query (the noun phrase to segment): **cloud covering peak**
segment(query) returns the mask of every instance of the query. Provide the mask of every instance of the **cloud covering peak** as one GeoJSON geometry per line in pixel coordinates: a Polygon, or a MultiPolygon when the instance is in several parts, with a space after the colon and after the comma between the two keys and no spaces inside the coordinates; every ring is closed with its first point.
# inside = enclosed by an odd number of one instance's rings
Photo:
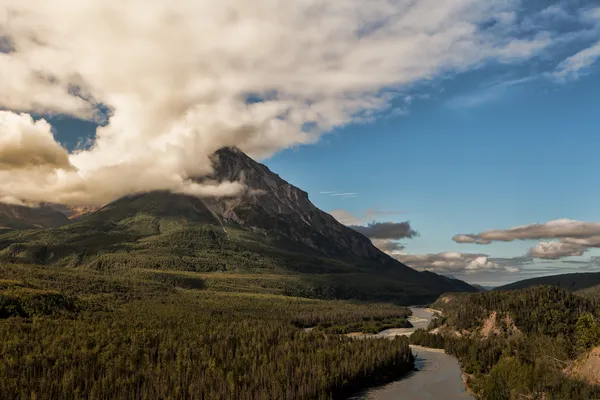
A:
{"type": "Polygon", "coordinates": [[[78,204],[101,204],[126,194],[155,189],[164,189],[200,195],[234,195],[244,189],[240,182],[208,186],[196,184],[191,178],[211,171],[208,156],[223,146],[236,146],[255,157],[265,157],[282,148],[315,142],[321,134],[341,125],[366,120],[389,106],[392,96],[410,85],[443,73],[463,71],[489,61],[508,63],[533,57],[552,43],[551,33],[522,34],[514,19],[505,18],[515,3],[474,0],[439,1],[435,0],[364,1],[280,0],[183,0],[176,2],[160,0],[0,0],[0,74],[2,81],[0,108],[12,110],[14,115],[4,114],[0,122],[3,133],[0,154],[14,154],[16,137],[31,137],[33,130],[46,139],[37,143],[25,140],[19,149],[26,164],[17,173],[0,171],[0,197],[78,204]],[[61,146],[50,138],[51,127],[45,122],[30,120],[26,113],[68,115],[102,122],[89,149],[69,154],[66,161],[61,146]]]}

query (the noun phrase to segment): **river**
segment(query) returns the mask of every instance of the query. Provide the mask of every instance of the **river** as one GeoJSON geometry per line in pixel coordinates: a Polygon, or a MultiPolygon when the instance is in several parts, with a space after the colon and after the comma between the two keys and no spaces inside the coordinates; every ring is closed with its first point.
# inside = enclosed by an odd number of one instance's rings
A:
{"type": "MultiPolygon", "coordinates": [[[[354,400],[460,400],[473,399],[475,398],[466,392],[463,386],[459,363],[455,357],[445,354],[442,350],[425,348],[418,346],[411,346],[416,357],[416,368],[418,369],[400,380],[372,389],[352,398],[354,400]]],[[[412,307],[413,314],[410,320],[414,328],[393,329],[387,330],[372,336],[385,337],[392,337],[398,335],[404,335],[409,336],[414,330],[428,326],[434,312],[424,308],[412,307]]]]}

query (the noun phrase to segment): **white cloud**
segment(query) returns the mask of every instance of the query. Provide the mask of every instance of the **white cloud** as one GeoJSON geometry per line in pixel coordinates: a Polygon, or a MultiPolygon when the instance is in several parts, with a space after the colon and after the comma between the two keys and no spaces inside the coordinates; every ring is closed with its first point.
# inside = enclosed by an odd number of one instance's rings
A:
{"type": "Polygon", "coordinates": [[[490,260],[488,255],[482,254],[477,254],[453,252],[442,252],[444,253],[417,255],[403,254],[395,254],[395,258],[411,267],[416,269],[442,273],[459,273],[472,274],[486,271],[505,272],[518,272],[517,262],[513,265],[502,265],[496,262],[490,260]]]}
{"type": "Polygon", "coordinates": [[[530,251],[531,256],[542,259],[558,259],[573,256],[581,256],[587,249],[584,247],[574,244],[559,242],[541,242],[536,246],[531,248],[530,251]]]}
{"type": "Polygon", "coordinates": [[[525,77],[525,78],[502,81],[487,85],[476,91],[458,96],[452,99],[448,102],[448,106],[452,108],[475,108],[499,101],[509,95],[515,90],[514,88],[529,82],[533,81],[536,77],[525,77]]]}
{"type": "Polygon", "coordinates": [[[390,240],[384,239],[371,239],[373,245],[382,251],[392,256],[405,249],[405,246],[397,241],[390,240]]]}
{"type": "Polygon", "coordinates": [[[559,64],[553,74],[555,78],[560,80],[577,79],[600,58],[600,42],[598,42],[593,45],[567,58],[559,64]]]}
{"type": "MultiPolygon", "coordinates": [[[[565,81],[577,79],[587,72],[597,62],[600,57],[600,41],[596,41],[589,46],[568,57],[557,66],[551,76],[560,81],[565,81]]],[[[600,33],[600,6],[593,8],[584,8],[579,10],[578,18],[581,23],[588,26],[587,30],[582,31],[584,37],[597,40],[600,33]]]]}
{"type": "MultiPolygon", "coordinates": [[[[285,147],[316,142],[322,133],[355,121],[368,121],[389,106],[392,95],[381,91],[386,88],[400,89],[432,77],[478,67],[489,61],[510,63],[528,59],[547,48],[554,40],[547,34],[521,35],[513,24],[516,19],[506,17],[515,11],[515,3],[474,0],[404,0],[340,1],[294,0],[286,2],[275,0],[182,0],[175,2],[160,0],[0,0],[0,37],[10,38],[10,51],[0,53],[0,107],[18,112],[41,113],[54,112],[85,118],[98,118],[100,104],[111,110],[107,125],[98,129],[93,147],[69,156],[76,173],[61,172],[3,175],[0,180],[0,196],[36,201],[42,199],[77,204],[101,203],[138,190],[161,189],[189,192],[203,192],[189,178],[211,170],[207,156],[222,146],[235,145],[259,159],[285,147]],[[499,15],[497,27],[484,27],[491,15],[499,15]],[[246,102],[247,96],[264,101],[246,102]]],[[[231,185],[217,190],[232,193],[231,185]]]]}

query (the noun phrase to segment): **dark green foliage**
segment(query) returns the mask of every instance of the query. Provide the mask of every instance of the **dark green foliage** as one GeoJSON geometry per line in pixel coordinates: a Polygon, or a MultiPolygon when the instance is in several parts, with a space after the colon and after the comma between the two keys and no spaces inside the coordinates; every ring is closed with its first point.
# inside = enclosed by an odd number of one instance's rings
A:
{"type": "Polygon", "coordinates": [[[439,334],[434,334],[430,333],[423,329],[417,329],[411,334],[410,339],[410,343],[416,345],[433,348],[443,349],[445,346],[445,341],[443,336],[439,334]]]}
{"type": "Polygon", "coordinates": [[[577,348],[583,351],[599,344],[600,342],[600,326],[598,323],[590,313],[584,313],[579,318],[575,326],[575,335],[574,337],[577,348]]]}
{"type": "MultiPolygon", "coordinates": [[[[293,284],[281,285],[279,293],[290,296],[324,299],[350,299],[392,301],[408,304],[432,301],[443,289],[430,286],[433,281],[446,279],[427,275],[405,268],[387,267],[375,262],[329,258],[299,244],[235,228],[206,224],[190,225],[190,221],[175,216],[166,218],[167,209],[154,210],[151,202],[142,213],[133,208],[120,209],[114,205],[77,223],[53,230],[11,231],[0,235],[0,261],[64,267],[82,267],[114,275],[127,275],[132,270],[147,269],[168,271],[219,272],[254,274],[279,274],[284,282],[291,274],[296,278],[293,284]]],[[[446,288],[455,284],[449,279],[446,288]]]]}
{"type": "MultiPolygon", "coordinates": [[[[568,377],[563,371],[573,359],[600,343],[600,326],[597,321],[598,309],[595,302],[575,295],[557,287],[543,286],[514,291],[497,291],[474,294],[452,294],[443,296],[433,305],[444,311],[444,317],[433,321],[431,326],[442,326],[470,333],[459,338],[449,333],[443,339],[445,351],[459,358],[464,372],[470,375],[469,386],[480,398],[497,400],[529,398],[564,399],[588,399],[600,397],[600,388],[568,377]],[[502,335],[483,338],[476,334],[483,323],[494,312],[498,315],[509,315],[518,331],[504,329],[502,335]]],[[[414,343],[437,343],[439,336],[420,332],[410,340],[414,343]]]]}
{"type": "Polygon", "coordinates": [[[374,322],[405,321],[410,312],[404,308],[389,304],[372,304],[292,298],[267,294],[248,294],[197,290],[204,282],[196,274],[138,270],[139,274],[128,276],[113,276],[87,270],[10,265],[0,266],[1,280],[0,310],[4,319],[0,319],[0,399],[29,398],[94,399],[137,398],[160,399],[190,398],[221,399],[288,399],[341,398],[362,388],[396,379],[414,368],[407,338],[356,340],[340,335],[325,334],[319,329],[307,332],[302,328],[308,325],[326,327],[374,322]],[[182,286],[195,287],[190,291],[182,286]]]}
{"type": "Polygon", "coordinates": [[[6,290],[0,292],[0,319],[16,316],[30,318],[30,317],[46,315],[57,315],[66,312],[73,312],[77,310],[76,299],[72,297],[57,293],[43,291],[27,290],[6,290]]]}
{"type": "Polygon", "coordinates": [[[479,326],[494,311],[502,314],[509,313],[517,328],[527,333],[537,333],[555,336],[561,334],[570,335],[573,331],[576,322],[582,312],[593,312],[596,308],[592,302],[556,287],[535,287],[517,291],[495,291],[471,294],[460,294],[452,296],[452,300],[447,303],[440,301],[436,302],[434,306],[443,310],[447,322],[459,330],[465,329],[470,330],[479,326]]]}

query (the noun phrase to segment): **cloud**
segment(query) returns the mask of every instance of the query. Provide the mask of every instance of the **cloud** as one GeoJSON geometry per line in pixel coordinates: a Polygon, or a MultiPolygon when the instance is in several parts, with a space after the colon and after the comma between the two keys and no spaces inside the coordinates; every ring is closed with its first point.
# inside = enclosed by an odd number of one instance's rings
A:
{"type": "Polygon", "coordinates": [[[409,221],[408,221],[398,223],[394,222],[374,222],[365,226],[357,225],[348,226],[371,239],[377,239],[398,240],[406,238],[411,238],[418,236],[418,232],[412,229],[409,221]]]}
{"type": "Polygon", "coordinates": [[[600,41],[593,45],[569,57],[560,63],[556,68],[553,75],[556,79],[561,80],[577,79],[600,58],[600,41]]]}
{"type": "Polygon", "coordinates": [[[574,17],[564,8],[564,4],[554,4],[544,9],[540,13],[542,17],[549,18],[559,21],[568,20],[572,19],[574,17]]]}
{"type": "Polygon", "coordinates": [[[600,7],[595,8],[585,8],[579,10],[578,18],[583,25],[589,26],[586,37],[596,39],[593,43],[587,47],[570,56],[564,60],[557,66],[551,76],[559,81],[565,81],[577,79],[586,73],[597,61],[600,57],[600,42],[597,38],[600,33],[600,7]]]}
{"type": "MultiPolygon", "coordinates": [[[[35,201],[42,199],[78,204],[102,203],[122,195],[148,189],[201,192],[191,178],[205,173],[212,168],[207,156],[223,146],[236,146],[256,158],[266,157],[281,149],[316,142],[323,133],[346,124],[371,120],[390,107],[392,98],[404,88],[437,76],[458,73],[490,63],[515,63],[532,58],[551,46],[557,34],[521,32],[514,19],[501,17],[519,10],[515,2],[492,2],[477,0],[455,0],[441,3],[436,0],[309,1],[241,0],[182,0],[175,3],[161,0],[31,0],[10,2],[1,9],[0,37],[4,38],[0,58],[0,108],[33,114],[56,113],[94,120],[106,118],[90,148],[68,156],[77,173],[36,173],[5,175],[0,180],[0,195],[35,201]]],[[[231,185],[222,188],[229,194],[231,185]]]]}
{"type": "Polygon", "coordinates": [[[466,243],[489,244],[495,241],[507,242],[517,240],[531,240],[558,239],[558,241],[548,242],[542,242],[530,249],[528,254],[533,257],[543,259],[557,259],[574,256],[580,256],[590,248],[600,248],[600,222],[584,222],[566,219],[560,219],[541,224],[533,224],[502,230],[491,230],[476,234],[460,234],[453,237],[454,241],[458,243],[466,243]]]}
{"type": "Polygon", "coordinates": [[[531,248],[529,252],[530,255],[536,258],[543,259],[549,259],[554,260],[566,257],[575,256],[581,256],[587,249],[587,248],[574,244],[559,242],[541,242],[536,246],[531,248]]]}
{"type": "Polygon", "coordinates": [[[514,88],[535,80],[535,77],[525,77],[525,78],[502,81],[486,85],[476,91],[455,97],[448,102],[448,106],[451,108],[477,108],[500,100],[509,95],[514,88]]]}
{"type": "Polygon", "coordinates": [[[324,194],[333,197],[350,198],[354,198],[358,197],[359,193],[353,192],[347,192],[327,191],[323,191],[319,194],[324,194]]]}
{"type": "MultiPolygon", "coordinates": [[[[371,208],[364,211],[361,215],[357,216],[343,209],[333,210],[329,212],[339,222],[368,236],[374,245],[382,251],[391,255],[406,248],[402,244],[398,242],[398,239],[411,238],[419,233],[411,230],[409,222],[397,223],[390,222],[378,223],[372,223],[366,226],[361,225],[367,221],[372,221],[379,217],[402,214],[404,212],[396,211],[390,211],[371,208]],[[400,234],[400,237],[375,237],[367,235],[366,233],[372,235],[375,233],[381,235],[385,229],[394,229],[398,231],[394,234],[400,234]],[[379,232],[373,230],[374,225],[376,225],[375,229],[379,232]]],[[[392,233],[391,231],[386,233],[392,233]]]]}
{"type": "Polygon", "coordinates": [[[555,238],[588,238],[594,236],[600,236],[600,223],[594,222],[583,222],[566,219],[561,219],[539,224],[533,224],[506,229],[501,229],[491,230],[476,234],[461,234],[453,236],[453,240],[458,243],[475,243],[480,242],[488,244],[493,241],[500,241],[507,242],[517,240],[535,240],[555,238]]]}
{"type": "Polygon", "coordinates": [[[378,248],[382,251],[388,254],[392,255],[405,249],[405,246],[400,243],[396,241],[387,240],[383,239],[373,239],[372,242],[374,246],[378,248]]]}
{"type": "Polygon", "coordinates": [[[586,247],[600,247],[600,236],[590,236],[588,237],[569,237],[561,238],[560,241],[566,244],[568,244],[586,247]]]}
{"type": "MultiPolygon", "coordinates": [[[[359,215],[355,215],[346,210],[342,209],[337,209],[328,212],[341,223],[345,225],[361,225],[366,222],[371,221],[380,217],[403,214],[404,212],[398,211],[383,210],[372,208],[366,210],[359,215]]],[[[329,193],[336,193],[334,192],[326,192],[329,193]]]]}
{"type": "Polygon", "coordinates": [[[458,243],[468,243],[485,244],[489,244],[492,242],[490,241],[485,239],[479,238],[474,235],[470,235],[460,234],[455,236],[454,235],[453,240],[458,243]]]}
{"type": "Polygon", "coordinates": [[[357,197],[358,193],[351,192],[348,192],[344,193],[334,193],[330,194],[330,196],[335,197],[357,197]]]}
{"type": "Polygon", "coordinates": [[[508,272],[518,272],[519,260],[515,261],[514,265],[503,265],[493,261],[485,254],[479,254],[452,252],[442,252],[444,253],[417,255],[401,254],[394,255],[397,259],[411,267],[420,270],[425,270],[442,273],[459,273],[472,274],[485,271],[508,272]]]}
{"type": "Polygon", "coordinates": [[[18,115],[11,112],[0,111],[0,170],[25,169],[29,168],[34,169],[59,169],[68,170],[72,168],[66,150],[54,140],[50,125],[44,120],[35,121],[27,114],[18,115]]]}
{"type": "Polygon", "coordinates": [[[363,221],[362,218],[358,217],[347,211],[342,209],[329,211],[329,214],[333,216],[337,221],[345,225],[355,225],[359,224],[363,221]]]}

